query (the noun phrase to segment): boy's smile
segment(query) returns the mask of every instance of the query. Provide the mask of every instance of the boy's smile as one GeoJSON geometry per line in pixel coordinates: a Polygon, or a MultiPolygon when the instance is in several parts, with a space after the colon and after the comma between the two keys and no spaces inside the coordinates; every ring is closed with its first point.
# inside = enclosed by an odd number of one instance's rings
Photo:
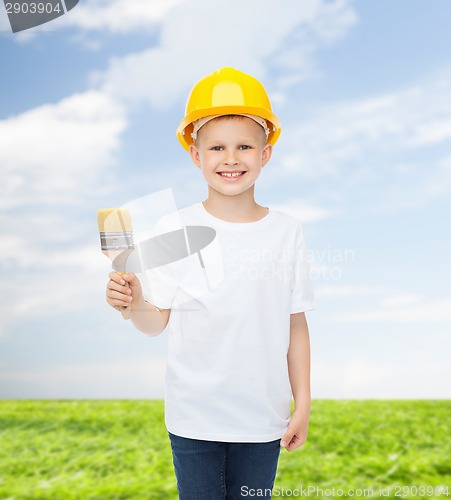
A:
{"type": "Polygon", "coordinates": [[[272,151],[272,145],[266,142],[266,136],[263,128],[252,119],[245,117],[220,117],[207,122],[199,131],[195,145],[190,145],[190,153],[193,161],[202,172],[210,188],[224,195],[238,195],[244,193],[253,187],[262,169],[270,159],[272,151]]]}

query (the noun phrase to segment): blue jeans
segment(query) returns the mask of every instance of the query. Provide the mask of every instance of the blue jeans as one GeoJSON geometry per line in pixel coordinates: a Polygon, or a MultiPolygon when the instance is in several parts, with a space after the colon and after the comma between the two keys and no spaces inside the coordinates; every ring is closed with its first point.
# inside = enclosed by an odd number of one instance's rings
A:
{"type": "Polygon", "coordinates": [[[171,444],[174,468],[177,481],[177,486],[180,500],[234,500],[246,497],[271,499],[271,492],[274,483],[280,451],[280,438],[274,441],[262,443],[233,443],[193,439],[177,436],[168,432],[171,444]]]}

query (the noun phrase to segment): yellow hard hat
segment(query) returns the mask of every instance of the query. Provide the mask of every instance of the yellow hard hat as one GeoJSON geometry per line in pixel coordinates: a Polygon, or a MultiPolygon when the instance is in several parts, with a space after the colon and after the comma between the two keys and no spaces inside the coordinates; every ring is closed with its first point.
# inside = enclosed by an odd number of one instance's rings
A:
{"type": "Polygon", "coordinates": [[[203,78],[196,83],[190,93],[186,105],[185,116],[177,129],[177,138],[187,152],[192,141],[193,121],[212,115],[222,115],[239,114],[260,116],[268,122],[269,133],[268,140],[274,146],[281,132],[281,125],[278,119],[273,113],[268,96],[262,84],[252,76],[230,67],[224,67],[203,78]]]}

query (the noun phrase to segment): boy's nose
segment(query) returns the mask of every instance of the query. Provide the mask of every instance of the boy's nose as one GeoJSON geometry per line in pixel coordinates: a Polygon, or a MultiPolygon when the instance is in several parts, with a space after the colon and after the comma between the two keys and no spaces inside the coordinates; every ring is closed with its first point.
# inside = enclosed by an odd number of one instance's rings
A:
{"type": "Polygon", "coordinates": [[[230,152],[226,157],[224,160],[224,165],[236,165],[240,162],[238,160],[232,152],[230,152]]]}
{"type": "Polygon", "coordinates": [[[224,165],[230,166],[231,165],[235,165],[239,164],[239,162],[235,160],[229,159],[231,160],[224,161],[224,165]]]}

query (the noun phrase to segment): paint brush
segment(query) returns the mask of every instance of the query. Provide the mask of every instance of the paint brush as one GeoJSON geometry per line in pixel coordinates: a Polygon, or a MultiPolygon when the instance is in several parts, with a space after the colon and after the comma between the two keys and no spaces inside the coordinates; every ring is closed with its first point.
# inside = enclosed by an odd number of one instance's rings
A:
{"type": "MultiPolygon", "coordinates": [[[[126,273],[126,263],[128,258],[135,248],[133,241],[132,222],[130,214],[127,209],[113,208],[106,208],[97,210],[98,224],[102,251],[112,262],[114,270],[122,276],[126,273]]],[[[129,319],[131,311],[131,305],[126,306],[122,306],[121,311],[124,319],[129,319]]]]}

